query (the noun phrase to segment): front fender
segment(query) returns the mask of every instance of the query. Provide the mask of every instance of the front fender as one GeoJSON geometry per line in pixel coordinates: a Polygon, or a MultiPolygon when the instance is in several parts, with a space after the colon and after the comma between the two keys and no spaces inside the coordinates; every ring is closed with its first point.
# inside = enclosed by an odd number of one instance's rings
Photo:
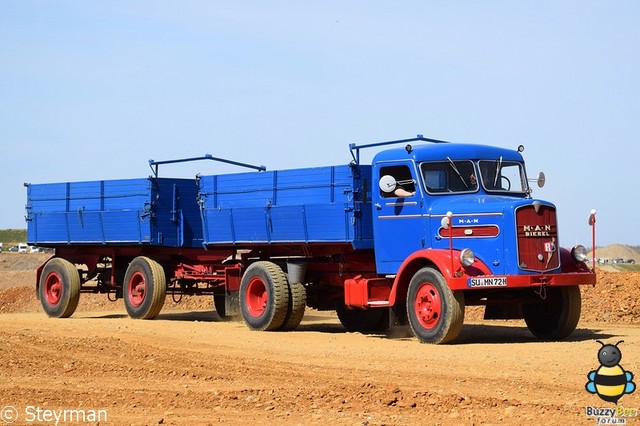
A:
{"type": "Polygon", "coordinates": [[[477,259],[471,267],[464,268],[460,262],[460,250],[453,250],[453,263],[450,250],[436,249],[423,249],[415,252],[405,259],[399,269],[393,284],[390,295],[389,302],[391,306],[395,305],[396,301],[405,301],[410,281],[417,271],[424,267],[431,267],[438,270],[447,281],[457,275],[465,276],[490,275],[491,271],[484,263],[477,259]]]}
{"type": "Polygon", "coordinates": [[[570,250],[566,248],[560,248],[560,257],[562,268],[562,273],[590,272],[589,266],[584,262],[579,262],[573,258],[570,250]]]}

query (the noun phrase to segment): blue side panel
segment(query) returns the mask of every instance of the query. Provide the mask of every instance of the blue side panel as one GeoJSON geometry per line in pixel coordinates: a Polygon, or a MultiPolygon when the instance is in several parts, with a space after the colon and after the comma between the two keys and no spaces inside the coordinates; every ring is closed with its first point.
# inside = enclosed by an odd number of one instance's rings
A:
{"type": "Polygon", "coordinates": [[[255,242],[267,241],[269,238],[267,231],[267,226],[264,208],[259,206],[255,208],[247,207],[237,208],[231,210],[234,228],[235,239],[240,241],[255,242]]]}
{"type": "Polygon", "coordinates": [[[146,179],[131,179],[127,180],[74,182],[30,185],[28,189],[27,212],[27,238],[29,243],[35,244],[110,243],[140,243],[149,242],[151,222],[143,219],[150,197],[150,182],[146,179]]]}
{"type": "Polygon", "coordinates": [[[309,231],[309,239],[313,241],[352,241],[354,236],[350,224],[352,215],[345,212],[345,206],[319,205],[315,205],[308,208],[306,218],[309,231]]]}
{"type": "Polygon", "coordinates": [[[309,237],[307,229],[306,218],[306,213],[305,206],[276,206],[269,209],[270,217],[270,221],[269,225],[270,237],[271,241],[295,241],[301,237],[300,233],[301,229],[304,233],[302,236],[303,241],[308,241],[309,237]]]}
{"type": "Polygon", "coordinates": [[[136,179],[28,185],[27,203],[27,239],[30,244],[51,245],[83,243],[88,244],[148,244],[170,246],[202,246],[202,224],[197,203],[197,185],[194,179],[136,179]]]}
{"type": "Polygon", "coordinates": [[[371,248],[373,239],[370,208],[370,194],[366,188],[370,185],[371,171],[370,166],[361,166],[356,169],[345,165],[339,166],[237,174],[200,177],[199,181],[201,210],[204,228],[205,244],[243,243],[314,242],[350,242],[357,248],[371,248]]]}

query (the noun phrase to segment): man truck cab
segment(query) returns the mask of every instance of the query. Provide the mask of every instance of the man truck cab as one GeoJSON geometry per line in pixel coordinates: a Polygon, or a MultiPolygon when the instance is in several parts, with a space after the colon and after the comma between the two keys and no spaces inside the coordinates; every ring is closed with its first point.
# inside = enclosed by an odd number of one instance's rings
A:
{"type": "MultiPolygon", "coordinates": [[[[580,316],[580,284],[595,284],[595,274],[585,265],[586,249],[581,245],[570,250],[560,248],[555,205],[532,197],[521,148],[514,150],[482,145],[450,143],[419,137],[415,139],[387,142],[350,148],[357,149],[396,143],[423,141],[430,143],[380,151],[372,160],[372,199],[375,261],[378,273],[393,281],[388,303],[394,307],[405,301],[409,323],[420,340],[440,343],[453,340],[460,331],[465,305],[486,305],[485,318],[524,318],[532,332],[540,338],[564,338],[575,329],[580,316]]],[[[542,173],[537,181],[541,187],[545,178],[542,173]]],[[[360,155],[357,150],[354,158],[357,164],[360,155]]]]}

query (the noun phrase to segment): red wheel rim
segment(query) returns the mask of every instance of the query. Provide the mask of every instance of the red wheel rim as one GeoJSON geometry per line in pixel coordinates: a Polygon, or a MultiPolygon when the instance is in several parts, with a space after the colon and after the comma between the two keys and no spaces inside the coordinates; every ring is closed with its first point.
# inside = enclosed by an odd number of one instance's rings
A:
{"type": "Polygon", "coordinates": [[[135,307],[139,307],[143,302],[145,297],[146,289],[146,280],[144,274],[140,272],[134,272],[129,280],[127,292],[129,303],[135,307]]]}
{"type": "Polygon", "coordinates": [[[255,276],[250,282],[247,289],[245,300],[247,309],[249,314],[254,317],[258,317],[262,315],[266,308],[268,296],[266,286],[263,280],[255,276]]]}
{"type": "Polygon", "coordinates": [[[44,292],[45,290],[45,297],[48,304],[53,306],[58,304],[62,296],[62,292],[63,288],[62,284],[62,280],[59,274],[55,272],[51,272],[46,278],[44,292]]]}
{"type": "Polygon", "coordinates": [[[442,305],[440,295],[436,287],[430,283],[424,283],[417,291],[414,302],[414,311],[421,326],[427,329],[434,329],[440,320],[442,309],[442,305]]]}

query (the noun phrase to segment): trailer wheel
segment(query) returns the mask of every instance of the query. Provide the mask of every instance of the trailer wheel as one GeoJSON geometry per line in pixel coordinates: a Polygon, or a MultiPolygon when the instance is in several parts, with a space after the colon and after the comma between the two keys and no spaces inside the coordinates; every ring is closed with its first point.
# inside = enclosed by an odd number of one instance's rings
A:
{"type": "Polygon", "coordinates": [[[550,287],[546,289],[546,298],[542,301],[538,303],[526,304],[522,305],[524,318],[528,328],[536,337],[545,340],[555,340],[562,339],[570,335],[575,329],[579,321],[581,310],[581,296],[579,286],[563,286],[561,287],[550,287]]]}
{"type": "Polygon", "coordinates": [[[220,294],[214,294],[213,297],[213,301],[215,310],[217,314],[222,320],[227,319],[226,310],[226,297],[224,293],[220,294]]]}
{"type": "Polygon", "coordinates": [[[389,316],[388,315],[388,309],[378,308],[368,309],[366,310],[354,308],[348,308],[341,302],[337,305],[336,312],[341,323],[349,332],[361,332],[363,333],[375,331],[384,331],[388,329],[389,316]]]}
{"type": "Polygon", "coordinates": [[[125,287],[123,292],[125,307],[130,317],[138,319],[152,319],[156,317],[162,309],[166,295],[166,278],[164,270],[160,264],[150,258],[143,256],[138,256],[129,265],[126,272],[124,282],[125,287]]]}
{"type": "Polygon", "coordinates": [[[289,293],[286,275],[278,265],[268,261],[258,261],[248,267],[242,278],[240,288],[240,302],[243,319],[249,328],[253,330],[264,331],[277,330],[284,323],[289,307],[289,293]]]}
{"type": "Polygon", "coordinates": [[[302,283],[289,283],[289,302],[286,316],[282,325],[278,330],[285,331],[290,331],[295,330],[302,320],[303,319],[306,306],[306,289],[302,283]]]}
{"type": "Polygon", "coordinates": [[[437,270],[427,267],[418,271],[410,281],[407,297],[407,306],[408,320],[411,328],[416,337],[422,342],[436,344],[451,342],[459,335],[463,325],[465,304],[463,292],[459,291],[452,291],[448,286],[443,276],[437,270]]]}
{"type": "Polygon", "coordinates": [[[81,283],[79,273],[75,265],[64,259],[54,257],[48,261],[43,269],[38,286],[39,295],[42,307],[49,317],[62,318],[66,318],[72,315],[76,309],[79,301],[81,283]]]}

